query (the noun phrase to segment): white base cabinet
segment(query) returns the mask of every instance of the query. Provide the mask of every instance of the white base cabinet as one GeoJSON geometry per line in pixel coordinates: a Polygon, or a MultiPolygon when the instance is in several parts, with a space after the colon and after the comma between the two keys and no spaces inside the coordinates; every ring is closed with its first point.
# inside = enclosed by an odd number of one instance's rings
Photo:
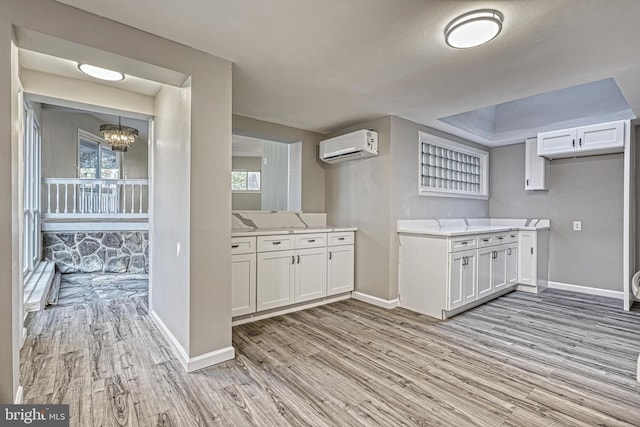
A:
{"type": "Polygon", "coordinates": [[[548,236],[548,230],[526,231],[511,230],[507,232],[491,233],[450,237],[439,235],[400,233],[399,271],[398,275],[400,306],[436,318],[444,319],[507,292],[523,281],[533,281],[539,284],[539,278],[531,278],[532,270],[541,275],[539,265],[544,264],[544,260],[536,256],[535,263],[529,256],[531,246],[536,254],[540,238],[547,247],[540,252],[548,252],[548,239],[539,237],[537,233],[548,236]],[[528,255],[523,258],[520,254],[528,255]]]}
{"type": "Polygon", "coordinates": [[[246,254],[232,255],[232,317],[248,314],[252,313],[256,311],[256,253],[246,254]]]}
{"type": "Polygon", "coordinates": [[[333,246],[328,248],[327,290],[327,295],[333,295],[354,290],[354,256],[355,254],[354,245],[343,245],[339,246],[333,246]]]}
{"type": "Polygon", "coordinates": [[[523,286],[525,291],[528,288],[537,293],[548,286],[548,266],[549,230],[538,230],[536,231],[520,231],[519,234],[518,250],[519,254],[518,261],[518,278],[517,283],[523,286]]]}
{"type": "MultiPolygon", "coordinates": [[[[254,293],[254,310],[240,308],[243,293],[237,291],[238,309],[232,312],[234,316],[276,309],[290,305],[320,299],[327,296],[352,291],[354,287],[354,232],[332,232],[328,233],[316,233],[258,236],[254,246],[257,250],[253,285],[254,293]]],[[[234,288],[236,280],[243,283],[242,292],[246,292],[245,285],[250,268],[245,266],[239,262],[234,268],[234,288]]]]}
{"type": "Polygon", "coordinates": [[[232,255],[231,293],[232,295],[232,317],[254,313],[256,310],[256,237],[240,237],[232,239],[231,247],[232,255]]]}

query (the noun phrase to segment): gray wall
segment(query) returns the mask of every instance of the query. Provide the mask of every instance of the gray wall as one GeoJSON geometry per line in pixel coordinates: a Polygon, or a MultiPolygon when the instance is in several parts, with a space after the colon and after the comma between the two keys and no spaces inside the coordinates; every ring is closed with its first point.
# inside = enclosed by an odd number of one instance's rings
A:
{"type": "Polygon", "coordinates": [[[489,209],[487,200],[418,196],[419,130],[478,148],[478,145],[419,124],[393,116],[387,116],[356,125],[326,136],[331,137],[365,128],[378,131],[379,155],[375,157],[326,166],[326,180],[327,220],[329,224],[358,227],[356,238],[356,291],[388,300],[398,298],[397,272],[398,256],[397,220],[405,219],[483,217],[488,215],[489,209]]]}
{"type": "MultiPolygon", "coordinates": [[[[19,335],[22,327],[21,306],[22,267],[20,237],[22,227],[20,190],[20,138],[16,129],[18,100],[16,80],[12,81],[12,73],[17,80],[17,51],[12,53],[11,46],[14,25],[139,61],[183,73],[192,77],[190,136],[186,149],[190,149],[190,200],[186,207],[174,203],[172,209],[182,212],[181,220],[189,225],[189,274],[181,276],[179,282],[188,284],[188,302],[172,301],[165,311],[179,312],[180,319],[188,318],[189,347],[185,350],[191,358],[231,346],[230,283],[231,273],[229,248],[231,204],[229,181],[231,166],[231,63],[196,50],[50,0],[3,0],[0,4],[0,98],[4,100],[0,105],[0,194],[0,292],[4,297],[0,299],[0,357],[0,402],[12,402],[18,386],[17,372],[19,335]]],[[[185,191],[181,189],[175,192],[165,192],[164,197],[170,199],[185,191]]],[[[158,174],[173,174],[172,170],[156,170],[158,174]]],[[[169,242],[172,247],[175,255],[176,242],[169,242]]]]}
{"type": "MultiPolygon", "coordinates": [[[[232,193],[232,210],[261,210],[261,193],[232,193]]],[[[262,157],[243,157],[237,156],[232,158],[232,170],[236,169],[254,171],[261,171],[262,165],[262,157]]]]}
{"type": "MultiPolygon", "coordinates": [[[[46,178],[77,178],[78,144],[78,130],[81,129],[100,137],[99,128],[103,121],[88,113],[78,113],[56,110],[45,109],[42,112],[41,130],[42,134],[42,176],[46,178]]],[[[148,133],[146,128],[139,128],[140,136],[133,145],[126,153],[122,153],[122,179],[125,175],[130,179],[144,179],[148,177],[148,133]]]]}
{"type": "MultiPolygon", "coordinates": [[[[397,221],[405,219],[445,218],[459,218],[486,217],[489,213],[489,202],[485,200],[445,197],[419,196],[418,191],[418,179],[419,149],[418,132],[424,132],[476,148],[486,150],[483,146],[411,121],[393,116],[391,120],[391,155],[390,228],[390,239],[391,243],[390,262],[389,290],[390,298],[396,298],[398,287],[397,281],[398,273],[398,248],[399,242],[396,230],[397,221]]],[[[490,185],[489,192],[494,191],[490,185]]]]}
{"type": "Polygon", "coordinates": [[[302,198],[301,207],[304,212],[325,212],[325,179],[323,166],[318,158],[318,149],[319,141],[323,139],[321,134],[237,115],[233,115],[233,134],[289,143],[302,142],[302,171],[301,188],[302,198]]]}
{"type": "Polygon", "coordinates": [[[355,265],[356,291],[375,296],[387,300],[392,298],[389,285],[390,273],[389,261],[390,257],[390,189],[391,141],[391,117],[387,116],[357,125],[326,136],[331,137],[361,129],[371,129],[378,132],[378,156],[326,166],[325,178],[326,192],[327,223],[332,225],[357,227],[355,251],[355,265]]]}
{"type": "Polygon", "coordinates": [[[549,191],[531,192],[524,191],[525,143],[495,148],[490,151],[490,217],[538,217],[551,219],[549,276],[552,281],[617,291],[622,291],[623,180],[623,155],[619,154],[554,160],[550,163],[548,179],[549,191]],[[583,232],[572,232],[573,220],[581,220],[583,232]]]}

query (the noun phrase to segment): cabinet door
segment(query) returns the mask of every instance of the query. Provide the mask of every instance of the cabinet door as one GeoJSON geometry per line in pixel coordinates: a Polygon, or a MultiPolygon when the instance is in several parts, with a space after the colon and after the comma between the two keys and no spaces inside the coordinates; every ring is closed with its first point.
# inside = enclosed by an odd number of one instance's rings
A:
{"type": "Polygon", "coordinates": [[[449,256],[449,271],[447,309],[451,310],[464,304],[463,291],[463,272],[467,267],[467,256],[471,252],[467,251],[452,253],[449,256]]]}
{"type": "Polygon", "coordinates": [[[310,249],[297,250],[295,254],[296,258],[295,271],[294,302],[301,302],[324,297],[327,295],[327,281],[326,277],[327,271],[327,247],[310,249]]]}
{"type": "Polygon", "coordinates": [[[540,133],[537,137],[537,154],[541,156],[566,153],[571,152],[576,150],[576,128],[568,129],[550,132],[540,133]]]}
{"type": "Polygon", "coordinates": [[[334,246],[328,248],[327,291],[327,296],[354,290],[354,245],[348,245],[346,246],[334,246]]]}
{"type": "Polygon", "coordinates": [[[537,138],[530,138],[525,141],[525,190],[546,190],[546,167],[548,160],[543,157],[538,156],[537,149],[537,138]]]}
{"type": "Polygon", "coordinates": [[[257,311],[266,310],[293,303],[294,296],[295,264],[295,251],[277,251],[275,252],[266,252],[257,254],[257,300],[256,305],[257,311]]]}
{"type": "Polygon", "coordinates": [[[577,129],[578,149],[582,151],[610,149],[620,148],[622,152],[624,145],[624,122],[616,122],[600,124],[589,126],[581,127],[577,129]]]}
{"type": "Polygon", "coordinates": [[[536,268],[537,261],[536,248],[536,231],[521,231],[519,236],[518,255],[518,283],[526,285],[537,285],[536,268]]]}
{"type": "Polygon", "coordinates": [[[477,283],[477,256],[475,251],[470,251],[469,255],[467,255],[467,260],[465,268],[462,271],[462,283],[464,304],[478,300],[477,283]]]}
{"type": "Polygon", "coordinates": [[[232,317],[252,313],[256,311],[256,253],[232,256],[232,317]]]}
{"type": "Polygon", "coordinates": [[[515,285],[518,281],[518,246],[514,244],[515,245],[510,245],[507,249],[507,281],[508,285],[515,285]]]}
{"type": "Polygon", "coordinates": [[[505,288],[508,286],[507,271],[507,246],[498,246],[494,248],[492,263],[492,287],[494,292],[505,288]]]}
{"type": "Polygon", "coordinates": [[[492,247],[489,247],[478,250],[478,256],[477,263],[478,261],[477,276],[477,284],[478,298],[481,298],[492,293],[493,291],[492,279],[493,257],[494,252],[492,247]]]}

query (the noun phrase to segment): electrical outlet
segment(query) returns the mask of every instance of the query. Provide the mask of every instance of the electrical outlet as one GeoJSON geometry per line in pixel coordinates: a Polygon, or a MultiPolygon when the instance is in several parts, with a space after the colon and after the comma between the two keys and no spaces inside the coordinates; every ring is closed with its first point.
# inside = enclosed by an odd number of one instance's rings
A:
{"type": "Polygon", "coordinates": [[[574,221],[573,224],[573,231],[582,231],[582,222],[580,221],[574,221]]]}

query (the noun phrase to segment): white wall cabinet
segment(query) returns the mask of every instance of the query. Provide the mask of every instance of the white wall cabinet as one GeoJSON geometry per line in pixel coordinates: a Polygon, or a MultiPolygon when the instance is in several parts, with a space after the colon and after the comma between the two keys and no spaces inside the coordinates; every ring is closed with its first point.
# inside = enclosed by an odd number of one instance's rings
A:
{"type": "Polygon", "coordinates": [[[328,248],[327,291],[327,295],[333,295],[354,290],[354,256],[355,252],[353,244],[349,245],[332,246],[328,248]]]}
{"type": "Polygon", "coordinates": [[[537,154],[551,159],[558,158],[581,156],[624,152],[624,121],[613,122],[549,132],[539,133],[537,137],[537,154]]]}
{"type": "Polygon", "coordinates": [[[547,174],[549,161],[546,158],[538,156],[538,150],[537,146],[538,142],[537,138],[530,138],[525,140],[525,190],[529,191],[540,190],[547,190],[547,174]]]}

